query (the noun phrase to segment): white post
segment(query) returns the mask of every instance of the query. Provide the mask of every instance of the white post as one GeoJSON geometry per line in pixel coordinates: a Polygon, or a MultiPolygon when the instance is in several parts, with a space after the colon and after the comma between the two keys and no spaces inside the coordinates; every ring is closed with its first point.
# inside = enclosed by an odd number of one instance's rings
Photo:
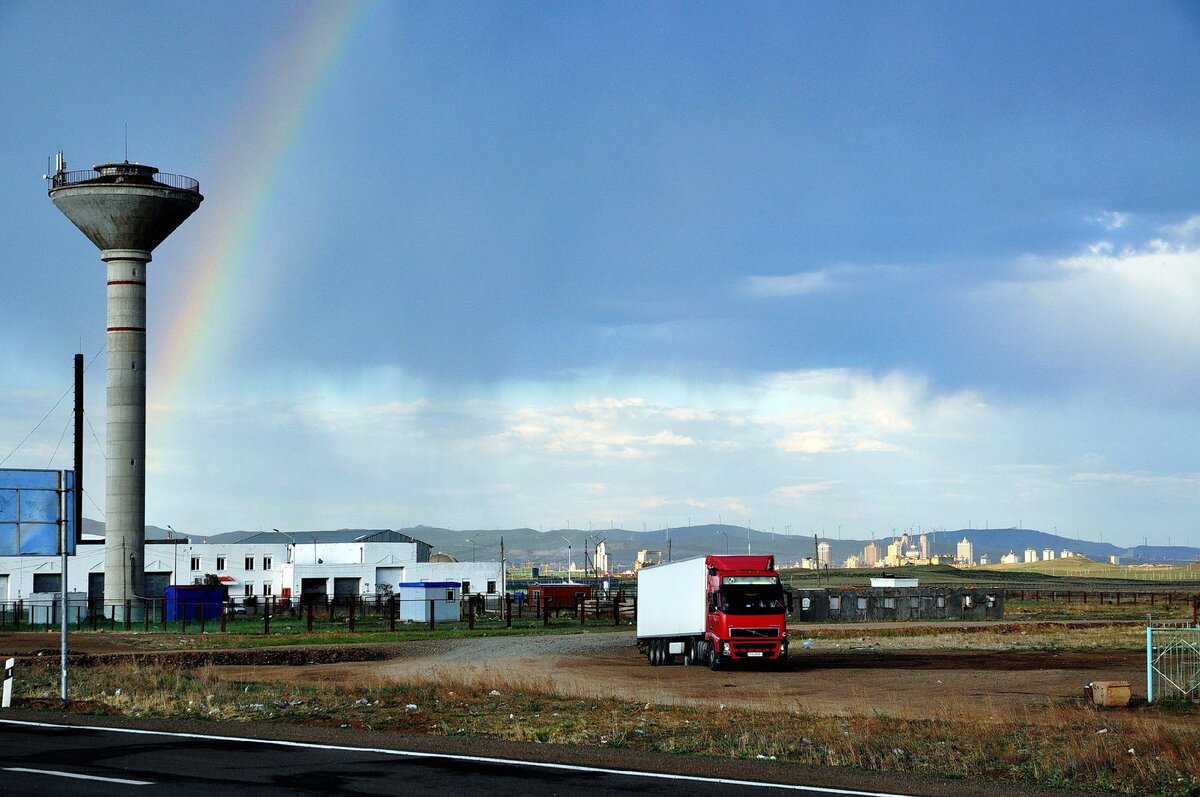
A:
{"type": "Polygon", "coordinates": [[[6,661],[3,688],[3,695],[1,707],[6,708],[10,708],[11,704],[13,673],[15,665],[15,658],[10,658],[6,661]]]}
{"type": "MultiPolygon", "coordinates": [[[[60,698],[66,703],[68,696],[68,621],[69,601],[68,578],[68,523],[65,512],[66,506],[65,473],[59,471],[60,489],[59,493],[60,501],[60,533],[59,538],[61,567],[61,580],[60,587],[62,603],[62,612],[60,616],[60,698]]],[[[78,494],[74,500],[80,500],[78,494]]]]}

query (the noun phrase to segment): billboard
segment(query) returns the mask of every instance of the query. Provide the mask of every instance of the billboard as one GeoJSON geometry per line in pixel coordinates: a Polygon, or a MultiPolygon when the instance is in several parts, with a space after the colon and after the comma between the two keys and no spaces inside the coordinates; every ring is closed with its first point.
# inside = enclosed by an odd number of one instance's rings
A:
{"type": "Polygon", "coordinates": [[[74,527],[74,471],[0,469],[0,556],[27,555],[61,555],[59,536],[60,523],[65,527],[66,554],[74,555],[79,530],[74,527]]]}

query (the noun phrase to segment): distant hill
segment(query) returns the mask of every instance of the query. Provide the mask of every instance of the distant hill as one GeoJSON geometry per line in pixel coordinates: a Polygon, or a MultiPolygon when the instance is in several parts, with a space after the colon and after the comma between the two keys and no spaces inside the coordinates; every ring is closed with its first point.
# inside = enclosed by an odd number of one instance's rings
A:
{"type": "MultiPolygon", "coordinates": [[[[605,540],[613,569],[630,568],[640,549],[661,550],[664,558],[679,559],[710,554],[772,553],[782,566],[816,555],[813,535],[786,535],[725,524],[709,524],[642,531],[612,528],[591,530],[572,529],[535,530],[530,528],[457,530],[423,525],[394,529],[430,544],[435,552],[444,552],[461,561],[497,561],[501,555],[501,538],[504,545],[504,557],[510,565],[530,564],[564,566],[569,556],[578,568],[584,566],[584,551],[592,551],[597,540],[605,540]]],[[[1033,548],[1040,555],[1048,547],[1058,554],[1065,549],[1104,563],[1115,554],[1122,564],[1168,564],[1200,561],[1200,548],[1185,546],[1139,546],[1125,548],[1111,544],[1070,538],[1037,530],[1012,528],[942,530],[926,532],[931,554],[953,554],[964,536],[973,543],[976,558],[985,553],[994,562],[1009,551],[1021,556],[1026,548],[1033,548]]],[[[835,567],[852,554],[861,555],[869,540],[857,539],[838,540],[827,537],[835,567]]],[[[186,535],[197,541],[232,542],[253,532],[232,532],[186,535]]],[[[147,539],[167,539],[172,535],[167,529],[147,526],[147,539]]],[[[84,519],[85,534],[103,534],[104,523],[84,519]]],[[[882,554],[891,537],[875,540],[882,554]]],[[[350,529],[361,534],[382,529],[350,529]]],[[[915,545],[918,534],[909,535],[915,545]]]]}

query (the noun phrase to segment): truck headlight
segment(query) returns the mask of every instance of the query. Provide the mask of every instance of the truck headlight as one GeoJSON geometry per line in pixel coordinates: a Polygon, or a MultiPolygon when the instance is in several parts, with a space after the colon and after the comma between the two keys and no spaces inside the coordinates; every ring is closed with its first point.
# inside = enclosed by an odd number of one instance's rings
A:
{"type": "Polygon", "coordinates": [[[731,651],[730,643],[725,641],[722,645],[722,649],[723,655],[728,656],[730,655],[731,651]]]}

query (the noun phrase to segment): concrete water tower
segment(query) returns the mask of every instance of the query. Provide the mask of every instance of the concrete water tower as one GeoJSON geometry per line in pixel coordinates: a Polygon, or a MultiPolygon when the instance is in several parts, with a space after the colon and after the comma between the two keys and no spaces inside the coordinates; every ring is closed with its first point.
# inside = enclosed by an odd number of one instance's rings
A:
{"type": "Polygon", "coordinates": [[[125,162],[98,165],[92,170],[68,171],[60,152],[52,175],[48,175],[49,195],[57,208],[100,249],[100,259],[107,264],[107,449],[104,601],[116,608],[118,618],[141,619],[144,596],[146,372],[146,284],[151,252],[196,210],[203,199],[196,179],[160,173],[158,168],[125,162]]]}

